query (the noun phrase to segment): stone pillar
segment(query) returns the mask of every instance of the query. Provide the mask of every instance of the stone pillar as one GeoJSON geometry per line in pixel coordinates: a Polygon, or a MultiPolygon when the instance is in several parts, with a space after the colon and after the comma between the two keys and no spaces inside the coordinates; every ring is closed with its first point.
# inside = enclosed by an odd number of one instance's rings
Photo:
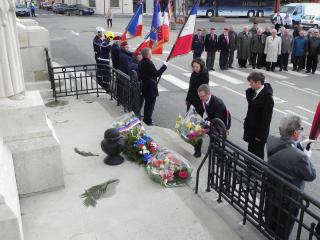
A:
{"type": "Polygon", "coordinates": [[[15,7],[14,0],[0,0],[0,123],[0,136],[3,136],[3,140],[10,150],[12,154],[18,190],[20,196],[25,196],[44,191],[48,191],[60,187],[64,185],[60,145],[50,122],[46,117],[44,104],[38,91],[29,91],[24,93],[24,78],[16,27],[15,7]]]}
{"type": "Polygon", "coordinates": [[[11,97],[20,94],[24,92],[24,81],[21,62],[20,58],[19,45],[17,37],[16,24],[15,8],[15,4],[13,0],[1,0],[0,3],[0,98],[11,97]]]}

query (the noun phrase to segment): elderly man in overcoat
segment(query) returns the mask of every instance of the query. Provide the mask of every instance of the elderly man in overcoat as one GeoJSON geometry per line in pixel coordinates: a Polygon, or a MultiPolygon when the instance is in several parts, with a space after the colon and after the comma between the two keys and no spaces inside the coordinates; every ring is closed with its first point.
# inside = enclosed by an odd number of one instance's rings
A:
{"type": "Polygon", "coordinates": [[[283,71],[288,71],[288,68],[287,70],[289,55],[291,54],[292,50],[292,43],[293,39],[291,35],[289,33],[289,29],[284,30],[284,34],[281,38],[281,52],[280,59],[279,63],[280,71],[285,70],[283,71]]]}
{"type": "Polygon", "coordinates": [[[228,62],[229,68],[231,68],[232,70],[233,66],[232,66],[234,59],[234,53],[237,48],[237,34],[234,29],[234,26],[230,26],[229,29],[228,33],[229,41],[229,55],[228,62]]]}
{"type": "MultiPolygon", "coordinates": [[[[303,130],[300,117],[291,115],[283,118],[281,121],[279,128],[280,136],[269,136],[267,143],[268,163],[275,169],[279,170],[287,175],[288,180],[303,192],[306,181],[313,181],[316,177],[316,171],[310,160],[312,154],[311,149],[307,150],[306,146],[316,141],[307,139],[301,141],[301,134],[303,130]]],[[[299,202],[299,197],[295,191],[286,191],[284,192],[282,187],[277,188],[277,180],[269,179],[266,188],[265,212],[266,230],[273,236],[277,231],[276,239],[281,239],[285,240],[289,239],[292,230],[294,225],[294,220],[298,215],[300,206],[295,203],[299,202]]]]}
{"type": "Polygon", "coordinates": [[[262,34],[263,30],[260,28],[259,28],[256,34],[252,37],[250,49],[251,49],[251,60],[253,69],[255,69],[257,67],[259,69],[261,68],[263,64],[264,54],[265,42],[265,38],[262,34]]]}
{"type": "Polygon", "coordinates": [[[269,134],[270,125],[272,117],[274,104],[273,95],[273,90],[270,84],[265,82],[265,77],[262,73],[258,72],[251,72],[247,78],[247,79],[251,87],[246,90],[246,96],[248,104],[248,108],[246,116],[244,122],[244,135],[243,139],[248,143],[248,151],[254,154],[264,160],[264,147],[269,134]]]}
{"type": "Polygon", "coordinates": [[[251,36],[248,31],[249,31],[248,26],[246,26],[242,29],[244,30],[238,34],[237,39],[237,56],[240,69],[241,68],[246,68],[246,65],[247,61],[250,57],[250,50],[251,36]]]}
{"type": "Polygon", "coordinates": [[[281,54],[281,39],[278,35],[277,37],[277,31],[274,29],[271,31],[272,35],[266,38],[266,41],[264,53],[266,54],[266,70],[269,71],[274,71],[275,69],[276,64],[278,60],[278,56],[282,55],[281,54]]]}

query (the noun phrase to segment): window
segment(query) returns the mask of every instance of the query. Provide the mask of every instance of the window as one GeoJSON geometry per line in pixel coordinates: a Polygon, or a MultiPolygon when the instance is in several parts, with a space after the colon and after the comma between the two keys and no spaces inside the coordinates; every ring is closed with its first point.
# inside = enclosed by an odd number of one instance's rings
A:
{"type": "Polygon", "coordinates": [[[110,0],[110,7],[112,8],[116,8],[120,7],[120,5],[119,0],[110,0]]]}
{"type": "Polygon", "coordinates": [[[96,7],[96,0],[89,0],[89,7],[96,7]]]}

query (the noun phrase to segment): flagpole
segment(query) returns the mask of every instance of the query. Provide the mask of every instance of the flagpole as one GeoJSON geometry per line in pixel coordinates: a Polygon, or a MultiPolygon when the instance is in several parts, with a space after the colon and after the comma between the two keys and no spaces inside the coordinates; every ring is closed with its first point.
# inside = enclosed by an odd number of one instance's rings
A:
{"type": "MultiPolygon", "coordinates": [[[[166,62],[168,62],[170,59],[174,48],[178,40],[178,39],[182,32],[186,24],[187,23],[192,12],[192,11],[196,5],[197,3],[198,5],[198,1],[197,0],[191,9],[185,22],[180,30],[175,42],[170,52],[170,53],[167,58],[166,62]]],[[[157,83],[159,83],[162,76],[161,74],[158,79],[157,83]]]]}
{"type": "Polygon", "coordinates": [[[169,61],[171,57],[173,50],[177,42],[180,35],[183,30],[185,25],[188,21],[192,11],[198,2],[197,0],[191,9],[189,14],[188,15],[187,19],[180,30],[180,31],[177,38],[176,39],[176,40],[171,50],[169,55],[168,56],[166,61],[169,61]]]}

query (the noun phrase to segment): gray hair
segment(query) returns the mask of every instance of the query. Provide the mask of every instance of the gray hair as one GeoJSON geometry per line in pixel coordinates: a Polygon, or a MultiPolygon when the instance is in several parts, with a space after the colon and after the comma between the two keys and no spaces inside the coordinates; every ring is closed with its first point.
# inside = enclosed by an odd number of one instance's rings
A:
{"type": "Polygon", "coordinates": [[[301,118],[298,116],[293,115],[289,115],[281,119],[279,130],[281,138],[285,140],[289,140],[292,136],[294,132],[295,131],[300,129],[301,127],[301,118]]]}
{"type": "Polygon", "coordinates": [[[272,33],[277,33],[277,30],[276,29],[272,29],[271,32],[272,33]]]}
{"type": "Polygon", "coordinates": [[[207,93],[207,95],[211,93],[210,88],[208,84],[201,84],[198,88],[198,90],[196,91],[201,92],[205,92],[206,95],[207,93]]]}
{"type": "Polygon", "coordinates": [[[141,51],[141,54],[143,58],[149,57],[148,56],[151,51],[151,49],[146,47],[147,48],[143,48],[141,51]]]}

